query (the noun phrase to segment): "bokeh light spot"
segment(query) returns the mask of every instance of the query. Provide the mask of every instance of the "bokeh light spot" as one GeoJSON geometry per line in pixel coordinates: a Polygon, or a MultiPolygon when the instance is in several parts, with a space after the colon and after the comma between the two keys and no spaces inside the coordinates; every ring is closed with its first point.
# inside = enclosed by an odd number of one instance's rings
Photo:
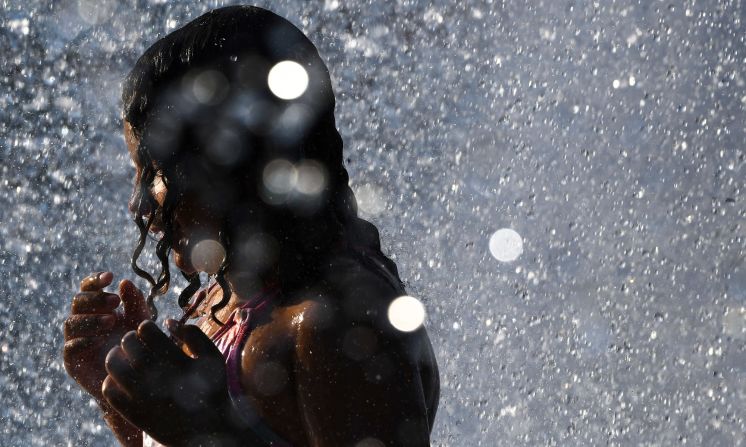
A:
{"type": "Polygon", "coordinates": [[[364,184],[354,188],[354,192],[358,207],[362,211],[370,215],[376,215],[381,213],[385,208],[385,203],[382,197],[383,196],[381,190],[376,186],[369,184],[364,184]]]}
{"type": "Polygon", "coordinates": [[[255,366],[252,376],[253,381],[256,388],[260,393],[266,396],[274,395],[280,392],[286,385],[288,381],[288,375],[286,369],[279,363],[272,361],[268,361],[255,366]]]}
{"type": "Polygon", "coordinates": [[[272,128],[271,124],[275,121],[277,114],[276,106],[269,101],[261,98],[254,93],[248,92],[231,99],[231,105],[228,113],[231,118],[257,135],[264,135],[272,128]]]}
{"type": "Polygon", "coordinates": [[[213,105],[222,101],[228,93],[228,81],[223,74],[215,70],[205,70],[194,77],[192,82],[191,91],[195,99],[200,103],[208,105],[213,105]]]}
{"type": "Polygon", "coordinates": [[[374,354],[377,348],[377,337],[375,333],[372,329],[361,326],[350,329],[346,333],[343,340],[343,351],[348,357],[356,361],[364,360],[374,354]]]}
{"type": "Polygon", "coordinates": [[[293,164],[287,160],[281,159],[275,159],[268,163],[263,170],[263,184],[267,191],[273,194],[282,195],[286,195],[294,189],[298,178],[298,174],[297,170],[293,164]]]}
{"type": "Polygon", "coordinates": [[[227,127],[220,127],[214,133],[210,140],[205,142],[208,157],[215,163],[220,165],[227,166],[233,165],[240,159],[242,150],[247,150],[237,132],[227,127]]]}
{"type": "Polygon", "coordinates": [[[96,25],[114,17],[114,13],[117,7],[117,2],[114,0],[78,0],[77,5],[77,10],[79,15],[84,21],[90,25],[96,25]]]}
{"type": "Polygon", "coordinates": [[[308,73],[301,65],[293,61],[287,60],[278,63],[272,67],[269,73],[267,82],[270,89],[274,95],[281,99],[290,100],[300,97],[307,89],[309,80],[308,73]]]}
{"type": "Polygon", "coordinates": [[[298,192],[307,195],[319,195],[326,185],[326,175],[325,170],[321,164],[308,160],[300,164],[297,168],[297,179],[296,188],[298,192]]]}
{"type": "Polygon", "coordinates": [[[222,245],[217,241],[210,239],[206,239],[196,243],[191,252],[191,263],[194,268],[199,271],[205,272],[209,274],[213,274],[217,273],[222,263],[226,253],[222,245]]]}
{"type": "Polygon", "coordinates": [[[272,138],[277,142],[282,145],[290,146],[296,144],[305,136],[312,119],[313,113],[306,105],[296,103],[288,106],[278,115],[272,126],[272,138]]]}
{"type": "Polygon", "coordinates": [[[411,332],[416,330],[423,324],[425,317],[425,306],[416,298],[406,295],[397,298],[392,301],[388,308],[388,318],[391,324],[398,330],[405,332],[411,332]]]}
{"type": "Polygon", "coordinates": [[[259,232],[251,232],[245,236],[239,237],[236,244],[238,248],[236,253],[237,261],[243,266],[257,272],[260,272],[272,266],[277,259],[279,252],[279,246],[275,238],[267,233],[259,232]]]}
{"type": "Polygon", "coordinates": [[[746,339],[746,307],[731,307],[727,308],[722,321],[723,331],[725,334],[736,339],[742,340],[746,339]]]}
{"type": "Polygon", "coordinates": [[[523,253],[523,241],[520,235],[514,230],[507,228],[497,230],[490,238],[489,243],[489,250],[492,256],[499,261],[504,262],[510,262],[515,260],[523,253]]]}
{"type": "Polygon", "coordinates": [[[355,444],[355,447],[385,447],[385,444],[381,441],[375,438],[371,437],[367,437],[355,444]]]}

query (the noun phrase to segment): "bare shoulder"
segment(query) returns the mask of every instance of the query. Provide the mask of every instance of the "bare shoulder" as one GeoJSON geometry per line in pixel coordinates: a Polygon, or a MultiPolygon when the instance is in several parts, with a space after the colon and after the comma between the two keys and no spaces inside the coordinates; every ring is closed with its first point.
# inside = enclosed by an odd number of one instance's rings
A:
{"type": "Polygon", "coordinates": [[[432,373],[424,370],[424,359],[431,349],[424,327],[408,333],[393,328],[387,317],[388,306],[401,292],[375,270],[353,258],[338,258],[329,263],[324,293],[299,302],[296,308],[294,370],[299,399],[298,405],[313,445],[353,445],[362,439],[373,438],[392,446],[428,446],[428,437],[436,407],[437,391],[433,391],[432,373]]]}
{"type": "Polygon", "coordinates": [[[322,287],[308,293],[285,308],[293,339],[292,360],[299,400],[299,408],[307,425],[306,429],[319,445],[351,445],[363,438],[373,437],[391,445],[428,445],[427,438],[437,410],[439,391],[438,371],[429,337],[424,327],[411,332],[398,331],[388,320],[388,305],[403,292],[371,265],[355,257],[339,256],[328,263],[322,287]],[[402,430],[390,430],[399,425],[402,430]]]}
{"type": "Polygon", "coordinates": [[[402,332],[392,325],[388,317],[388,308],[393,301],[404,293],[371,265],[354,256],[339,256],[327,262],[323,290],[307,297],[288,309],[294,315],[292,328],[298,359],[304,361],[310,358],[308,353],[326,351],[331,355],[342,355],[353,360],[362,360],[370,356],[383,355],[395,351],[415,363],[424,355],[429,355],[430,343],[424,327],[412,332],[402,332]]]}
{"type": "Polygon", "coordinates": [[[393,299],[403,294],[381,270],[361,256],[357,256],[347,253],[342,253],[329,258],[323,263],[322,274],[317,287],[301,300],[295,309],[303,315],[300,327],[309,330],[325,330],[363,324],[377,326],[383,330],[386,326],[386,309],[393,299]]]}

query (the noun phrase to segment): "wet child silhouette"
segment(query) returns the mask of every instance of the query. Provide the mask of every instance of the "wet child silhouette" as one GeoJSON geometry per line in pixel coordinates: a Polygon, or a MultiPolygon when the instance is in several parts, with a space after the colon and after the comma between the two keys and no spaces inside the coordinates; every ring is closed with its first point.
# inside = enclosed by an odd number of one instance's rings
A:
{"type": "Polygon", "coordinates": [[[152,285],[147,298],[129,280],[120,281],[118,294],[103,291],[115,278],[109,271],[84,278],[65,325],[64,361],[68,372],[98,403],[106,421],[123,445],[143,445],[144,436],[164,445],[279,446],[427,446],[439,398],[438,370],[425,327],[395,328],[387,316],[391,302],[406,294],[394,263],[381,252],[377,229],[359,217],[342,158],[342,142],[333,120],[335,101],[329,74],[314,45],[290,22],[259,7],[237,6],[211,11],[153,44],[138,61],[124,83],[124,134],[136,172],[130,208],[141,234],[132,261],[133,270],[152,285]],[[178,300],[185,312],[183,321],[166,320],[167,335],[156,324],[152,298],[167,291],[171,278],[168,261],[171,252],[175,264],[190,283],[178,300]],[[149,237],[154,238],[163,270],[154,278],[136,263],[149,237]],[[206,272],[215,280],[202,289],[198,272],[206,272]]]}

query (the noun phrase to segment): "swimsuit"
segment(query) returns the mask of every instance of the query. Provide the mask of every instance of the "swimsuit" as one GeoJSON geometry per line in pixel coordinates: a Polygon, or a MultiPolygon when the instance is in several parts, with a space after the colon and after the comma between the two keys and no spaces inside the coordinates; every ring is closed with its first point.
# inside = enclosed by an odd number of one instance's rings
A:
{"type": "Polygon", "coordinates": [[[226,371],[229,394],[235,406],[250,425],[253,432],[270,445],[274,447],[290,447],[290,444],[273,432],[259,417],[246,397],[240,380],[241,368],[241,355],[243,348],[254,326],[257,314],[267,308],[270,302],[280,294],[280,288],[275,285],[263,289],[256,295],[233,311],[227,321],[211,338],[226,360],[226,371]]]}
{"type": "MultiPolygon", "coordinates": [[[[245,303],[235,309],[224,324],[211,338],[225,358],[227,381],[230,396],[234,405],[259,437],[273,447],[292,447],[289,443],[271,430],[259,417],[245,395],[240,381],[241,367],[241,355],[243,348],[254,326],[258,313],[268,309],[269,305],[281,292],[277,283],[264,288],[245,303]]],[[[381,259],[373,252],[360,247],[349,250],[361,263],[377,273],[397,291],[404,294],[404,286],[397,276],[393,274],[381,259]]],[[[207,288],[207,293],[193,303],[185,313],[182,323],[190,316],[218,283],[214,283],[207,288]]],[[[146,441],[143,446],[158,446],[157,442],[149,445],[150,438],[145,434],[146,441]]]]}

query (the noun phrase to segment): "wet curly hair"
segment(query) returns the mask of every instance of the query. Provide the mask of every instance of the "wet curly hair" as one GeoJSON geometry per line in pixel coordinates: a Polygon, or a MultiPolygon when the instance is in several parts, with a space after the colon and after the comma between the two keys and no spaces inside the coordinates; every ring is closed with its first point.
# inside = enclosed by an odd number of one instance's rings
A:
{"type": "MultiPolygon", "coordinates": [[[[256,178],[269,160],[283,158],[295,163],[310,160],[323,167],[327,176],[323,191],[315,198],[290,206],[277,206],[273,211],[280,248],[278,263],[280,284],[284,292],[312,285],[320,276],[321,260],[336,247],[345,246],[382,266],[395,287],[404,291],[395,263],[381,252],[379,234],[375,226],[357,216],[356,201],[348,184],[349,178],[343,162],[343,142],[336,128],[334,116],[335,101],[329,73],[316,48],[302,32],[287,20],[265,9],[251,6],[232,6],[211,11],[157,41],[138,60],[123,84],[124,119],[129,123],[139,141],[136,156],[142,169],[134,194],[138,203],[134,220],[140,232],[131,263],[133,270],[151,285],[148,301],[154,319],[158,316],[152,299],[167,292],[171,278],[167,260],[174,242],[174,211],[182,195],[188,190],[209,194],[209,202],[231,209],[259,193],[256,178]],[[285,59],[302,64],[309,76],[309,85],[301,97],[291,100],[279,100],[266,87],[267,73],[273,65],[285,59]],[[156,254],[162,270],[155,278],[137,265],[154,220],[163,231],[156,245],[156,254]],[[149,191],[156,176],[160,176],[167,187],[163,205],[159,205],[149,191]],[[193,96],[184,94],[186,86],[193,96]]],[[[232,292],[224,275],[231,261],[230,250],[237,231],[248,222],[248,216],[241,212],[229,214],[222,223],[220,237],[227,254],[216,274],[216,280],[223,289],[223,300],[211,308],[212,318],[221,323],[214,314],[226,305],[232,292]]],[[[179,305],[184,309],[201,285],[198,273],[182,273],[190,283],[179,296],[179,305]]]]}

